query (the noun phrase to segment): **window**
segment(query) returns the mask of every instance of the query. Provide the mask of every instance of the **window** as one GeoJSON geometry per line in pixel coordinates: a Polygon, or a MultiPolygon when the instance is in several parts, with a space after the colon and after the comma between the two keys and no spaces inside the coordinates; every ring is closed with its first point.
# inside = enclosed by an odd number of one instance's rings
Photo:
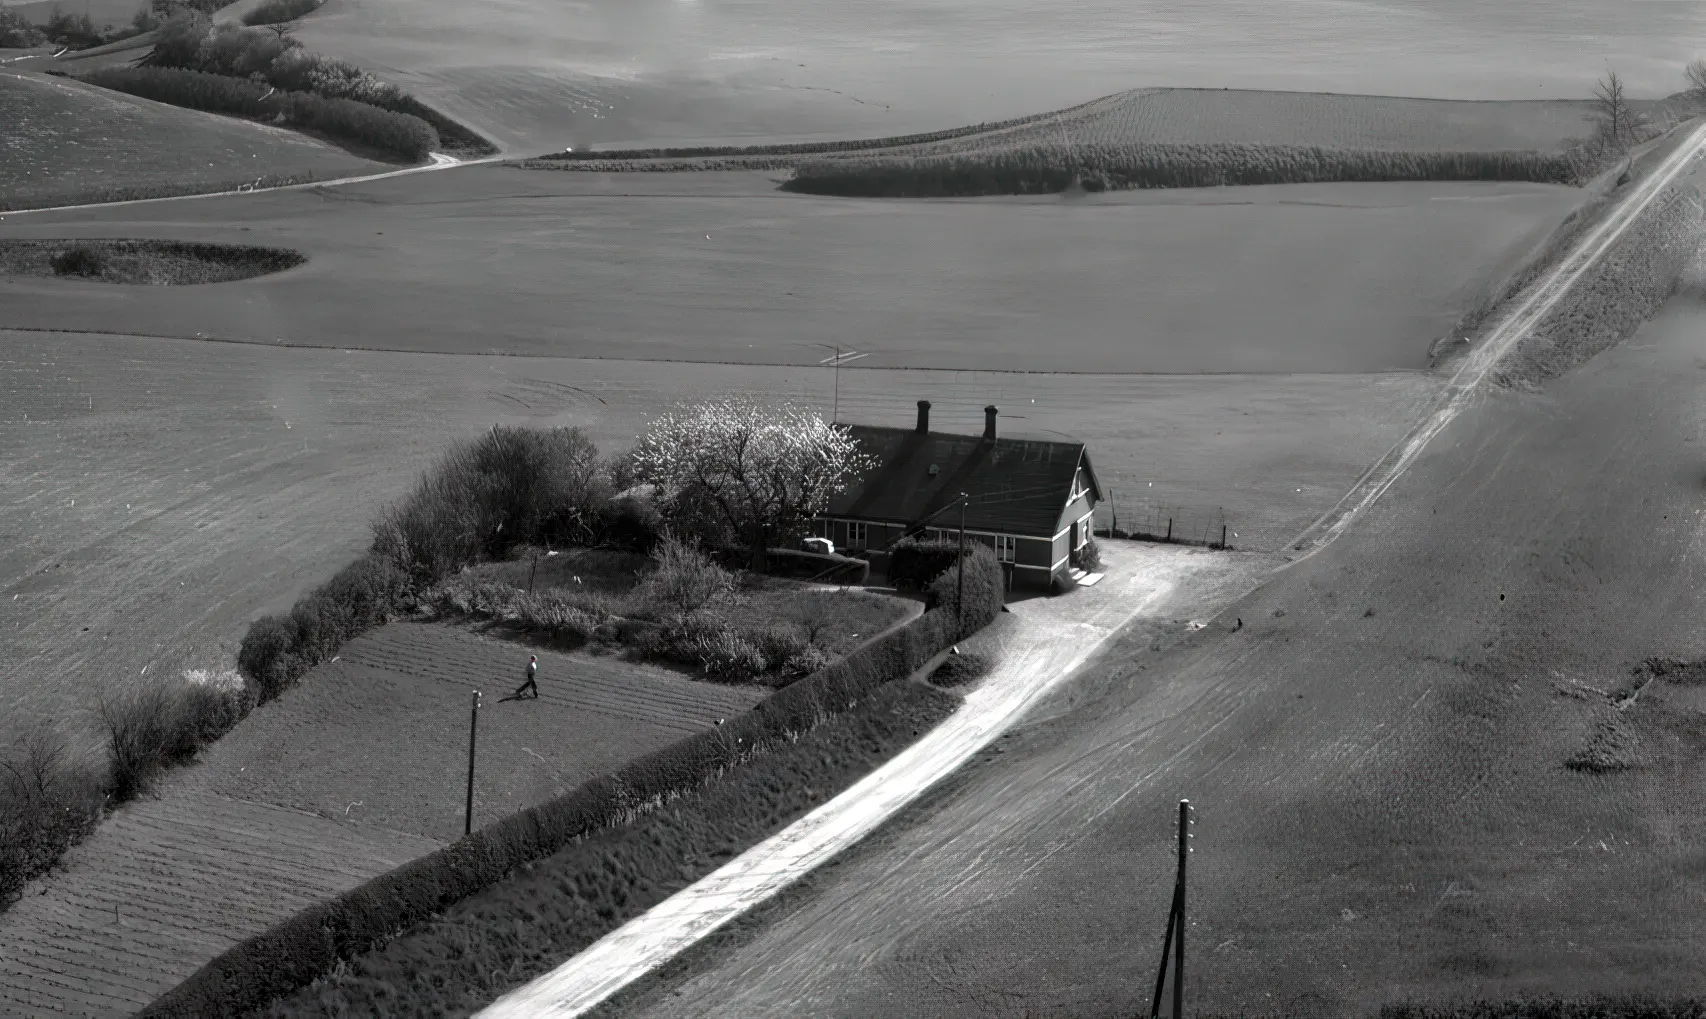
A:
{"type": "Polygon", "coordinates": [[[1068,504],[1079,499],[1088,494],[1089,490],[1083,474],[1082,468],[1075,475],[1068,504]]]}
{"type": "Polygon", "coordinates": [[[863,522],[847,522],[847,547],[854,549],[863,549],[867,547],[868,536],[867,531],[867,524],[863,522]]]}
{"type": "Polygon", "coordinates": [[[1011,563],[1016,561],[1016,538],[1008,535],[997,535],[995,539],[997,560],[1001,562],[1011,563]]]}

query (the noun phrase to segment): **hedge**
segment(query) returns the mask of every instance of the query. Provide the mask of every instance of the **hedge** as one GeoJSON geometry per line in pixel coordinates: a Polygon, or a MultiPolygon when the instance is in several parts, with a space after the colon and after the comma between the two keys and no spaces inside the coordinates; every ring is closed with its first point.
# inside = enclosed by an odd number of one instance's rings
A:
{"type": "Polygon", "coordinates": [[[1001,573],[992,553],[967,557],[966,618],[958,625],[949,594],[938,595],[944,605],[861,647],[839,661],[783,689],[743,715],[640,758],[561,797],[521,811],[295,915],[226,951],[137,1014],[152,1019],[240,1014],[263,1006],[497,881],[522,864],[553,853],[577,837],[617,824],[649,801],[701,786],[731,766],[733,747],[767,746],[807,731],[826,718],[848,710],[888,682],[905,677],[929,662],[933,656],[991,622],[1001,609],[1001,573]]]}
{"type": "Polygon", "coordinates": [[[80,80],[102,87],[181,107],[289,125],[318,132],[346,142],[371,147],[412,161],[424,160],[440,141],[432,126],[420,118],[347,99],[325,97],[306,92],[280,91],[254,79],[169,67],[109,67],[79,75],[80,80]]]}
{"type": "Polygon", "coordinates": [[[383,621],[409,589],[409,575],[387,558],[373,551],[345,568],[282,615],[259,618],[246,633],[238,653],[238,669],[255,684],[260,703],[274,699],[316,665],[334,653],[345,642],[383,621]]]}
{"type": "MultiPolygon", "coordinates": [[[[930,541],[913,538],[903,538],[890,546],[887,576],[890,582],[898,586],[904,583],[922,589],[954,565],[959,553],[959,543],[955,541],[930,541]]],[[[968,541],[968,550],[978,544],[968,541]]]]}

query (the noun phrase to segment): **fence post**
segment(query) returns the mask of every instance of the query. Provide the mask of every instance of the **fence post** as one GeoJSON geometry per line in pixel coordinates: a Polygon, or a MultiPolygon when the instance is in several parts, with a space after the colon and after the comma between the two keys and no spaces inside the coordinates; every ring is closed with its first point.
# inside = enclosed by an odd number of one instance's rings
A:
{"type": "Polygon", "coordinates": [[[1170,541],[1172,537],[1173,521],[1171,517],[1168,518],[1166,536],[1165,540],[1170,541]]]}
{"type": "Polygon", "coordinates": [[[1223,522],[1222,531],[1222,539],[1220,544],[1223,551],[1227,548],[1226,538],[1227,540],[1227,527],[1223,522]]]}
{"type": "Polygon", "coordinates": [[[471,833],[471,823],[473,799],[473,786],[475,770],[475,747],[480,696],[479,691],[473,692],[472,705],[465,812],[465,836],[471,833]]]}
{"type": "Polygon", "coordinates": [[[1173,1003],[1174,1019],[1183,1019],[1183,987],[1186,925],[1187,859],[1189,851],[1191,812],[1189,800],[1185,799],[1179,802],[1179,815],[1177,915],[1177,929],[1175,945],[1173,1003]]]}

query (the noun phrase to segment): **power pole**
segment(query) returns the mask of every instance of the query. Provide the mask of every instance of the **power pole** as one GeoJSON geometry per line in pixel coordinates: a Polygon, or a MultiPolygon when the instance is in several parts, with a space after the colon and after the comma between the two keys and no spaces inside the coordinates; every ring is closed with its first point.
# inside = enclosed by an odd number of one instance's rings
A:
{"type": "Polygon", "coordinates": [[[475,770],[475,749],[477,730],[478,711],[480,702],[480,692],[474,691],[472,699],[472,705],[465,813],[465,836],[471,833],[471,824],[473,800],[473,786],[475,770]]]}
{"type": "Polygon", "coordinates": [[[1159,1019],[1169,957],[1171,956],[1174,966],[1173,1007],[1174,1019],[1183,1019],[1183,980],[1186,892],[1186,868],[1192,819],[1189,800],[1181,800],[1179,804],[1178,827],[1178,858],[1175,891],[1164,940],[1163,952],[1152,1001],[1151,1019],[1159,1019]]]}
{"type": "Polygon", "coordinates": [[[832,415],[832,423],[838,423],[839,419],[838,409],[839,393],[839,368],[841,361],[841,351],[838,343],[835,347],[834,374],[834,401],[832,415]]]}
{"type": "Polygon", "coordinates": [[[960,498],[960,520],[958,550],[956,606],[957,614],[957,627],[962,637],[964,620],[963,603],[964,573],[965,565],[965,526],[968,497],[967,493],[962,492],[960,498]]]}

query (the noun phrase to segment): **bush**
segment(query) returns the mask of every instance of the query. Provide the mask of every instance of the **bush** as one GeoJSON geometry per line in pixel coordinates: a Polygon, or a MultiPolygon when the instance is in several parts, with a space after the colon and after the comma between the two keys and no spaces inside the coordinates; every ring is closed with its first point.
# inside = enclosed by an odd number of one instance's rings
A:
{"type": "MultiPolygon", "coordinates": [[[[901,588],[923,589],[953,565],[959,553],[958,541],[923,541],[913,538],[903,538],[890,548],[887,576],[891,584],[901,588]]],[[[976,544],[968,541],[968,551],[976,544]]]]}
{"type": "MultiPolygon", "coordinates": [[[[267,29],[213,24],[203,13],[179,12],[162,25],[153,50],[141,61],[143,67],[179,69],[259,81],[284,92],[308,93],[325,100],[347,100],[424,123],[440,139],[459,150],[487,154],[497,151],[491,143],[396,88],[348,63],[306,51],[295,38],[267,29]]],[[[325,121],[351,120],[354,114],[316,106],[311,113],[325,121]]],[[[377,131],[382,123],[397,124],[406,122],[375,121],[365,127],[377,131]]]]}
{"type": "Polygon", "coordinates": [[[4,6],[0,6],[0,48],[28,48],[41,45],[46,39],[42,32],[16,11],[4,6]]]}
{"type": "Polygon", "coordinates": [[[1100,571],[1103,566],[1100,547],[1093,537],[1086,541],[1084,545],[1079,551],[1079,562],[1080,568],[1091,573],[1100,571]]]}
{"type": "Polygon", "coordinates": [[[1000,601],[973,603],[969,595],[988,586],[972,575],[986,573],[992,555],[968,557],[968,613],[963,632],[952,616],[936,609],[781,690],[739,717],[639,758],[556,799],[526,809],[300,913],[226,951],[138,1014],[148,1018],[244,1013],[311,981],[499,880],[530,861],[555,853],[574,841],[632,818],[647,806],[700,787],[762,749],[789,744],[827,720],[875,697],[886,684],[911,674],[941,650],[994,619],[1000,601]]]}
{"type": "Polygon", "coordinates": [[[947,687],[959,686],[986,675],[993,666],[993,659],[985,654],[974,652],[964,652],[950,656],[930,675],[930,680],[938,686],[947,687]]]}
{"type": "Polygon", "coordinates": [[[256,79],[168,67],[105,67],[80,76],[80,80],[106,88],[181,107],[282,124],[318,132],[345,143],[369,147],[409,160],[422,161],[439,142],[432,128],[422,120],[345,99],[329,98],[304,92],[278,90],[256,79]]]}
{"type": "Polygon", "coordinates": [[[169,765],[189,759],[240,721],[253,705],[240,676],[187,671],[182,679],[157,681],[116,693],[103,695],[96,710],[106,744],[110,767],[107,792],[111,802],[124,803],[147,789],[158,773],[169,765]]]}
{"type": "Polygon", "coordinates": [[[79,244],[53,256],[51,260],[53,271],[58,275],[74,275],[88,277],[96,277],[101,275],[105,268],[106,262],[104,256],[98,249],[85,245],[79,244]]]}
{"type": "Polygon", "coordinates": [[[48,870],[73,845],[85,838],[98,823],[104,799],[101,776],[93,769],[73,759],[64,736],[54,729],[43,729],[8,748],[0,759],[0,908],[12,903],[28,880],[48,870]]]}
{"type": "MultiPolygon", "coordinates": [[[[1005,601],[1005,576],[1000,563],[989,547],[978,544],[968,548],[968,554],[963,564],[964,574],[965,617],[969,628],[966,633],[975,632],[998,614],[1005,601]]],[[[927,591],[927,603],[952,615],[956,610],[956,599],[961,588],[959,581],[960,566],[953,566],[933,581],[927,591]]]]}
{"type": "Polygon", "coordinates": [[[684,541],[667,532],[652,552],[653,569],[641,584],[640,595],[648,600],[663,604],[677,616],[684,618],[720,597],[726,596],[734,589],[734,576],[720,565],[696,543],[684,541]]]}
{"type": "Polygon", "coordinates": [[[69,15],[55,7],[42,29],[50,42],[76,49],[84,49],[98,45],[106,40],[87,14],[69,15]]]}
{"type": "Polygon", "coordinates": [[[504,557],[515,546],[575,543],[596,535],[600,509],[610,498],[595,445],[577,428],[536,429],[496,427],[479,439],[454,445],[403,501],[385,512],[376,528],[376,548],[421,583],[430,584],[471,563],[504,557]]]}
{"type": "Polygon", "coordinates": [[[238,652],[239,671],[254,683],[260,703],[275,699],[318,663],[332,655],[344,642],[388,618],[409,590],[409,576],[386,557],[370,552],[293,606],[286,615],[261,618],[251,625],[238,652]]]}
{"type": "Polygon", "coordinates": [[[265,0],[262,3],[244,15],[243,22],[246,26],[257,26],[279,24],[293,21],[318,9],[325,0],[265,0]]]}

